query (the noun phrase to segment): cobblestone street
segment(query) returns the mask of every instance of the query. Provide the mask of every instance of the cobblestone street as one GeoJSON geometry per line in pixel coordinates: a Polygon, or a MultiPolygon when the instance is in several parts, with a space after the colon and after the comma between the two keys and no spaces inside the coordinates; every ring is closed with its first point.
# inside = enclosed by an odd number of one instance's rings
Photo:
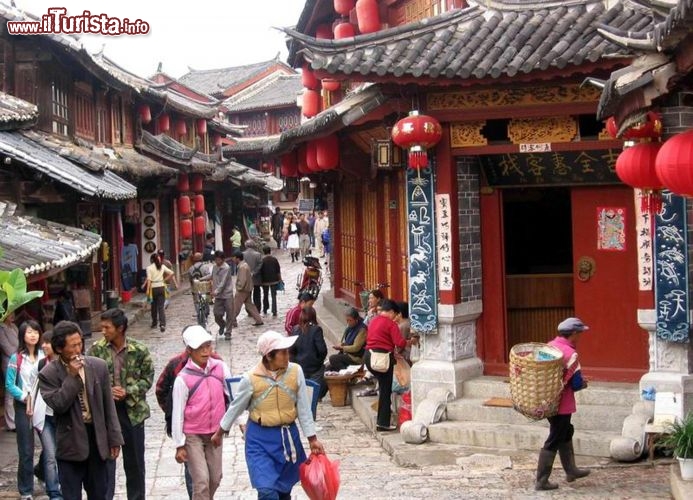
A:
{"type": "MultiPolygon", "coordinates": [[[[367,495],[370,500],[398,498],[474,499],[543,498],[566,499],[579,498],[642,499],[669,498],[669,465],[640,465],[624,467],[597,461],[580,463],[597,466],[588,478],[570,484],[565,482],[558,462],[552,478],[560,483],[560,489],[553,492],[535,493],[532,488],[536,459],[534,455],[519,453],[513,456],[484,454],[459,459],[456,466],[429,466],[421,468],[403,468],[394,464],[377,439],[358,418],[349,406],[339,408],[331,407],[328,396],[318,409],[319,436],[330,458],[340,460],[342,482],[339,498],[354,499],[367,495]]],[[[279,294],[279,314],[277,318],[266,315],[264,327],[252,327],[253,320],[242,311],[239,317],[239,328],[234,329],[231,341],[217,340],[215,349],[230,365],[232,373],[239,374],[253,366],[259,360],[255,348],[257,336],[267,328],[282,331],[285,311],[295,303],[294,286],[297,274],[302,271],[302,263],[291,264],[288,254],[278,252],[288,290],[279,294]]],[[[153,414],[146,424],[147,444],[146,452],[148,495],[151,499],[186,499],[182,466],[174,461],[175,449],[165,434],[163,414],[157,405],[152,389],[149,399],[153,414]]],[[[183,348],[180,333],[183,327],[194,322],[191,294],[186,291],[173,297],[167,311],[167,331],[150,330],[148,312],[131,326],[128,335],[146,342],[152,353],[157,378],[167,360],[183,348]]],[[[217,499],[255,499],[257,494],[250,486],[244,459],[242,437],[236,426],[223,444],[224,475],[217,499]]],[[[9,454],[16,458],[14,434],[3,432],[0,441],[7,464],[0,472],[0,498],[16,498],[16,459],[7,459],[9,454]]],[[[120,464],[116,498],[125,499],[125,483],[120,464]]],[[[425,445],[429,453],[447,453],[444,445],[425,445]]],[[[293,491],[293,498],[303,499],[308,498],[298,484],[293,491]]],[[[211,331],[216,334],[217,328],[210,316],[211,331]]],[[[412,453],[418,452],[420,448],[412,445],[412,453]]],[[[469,455],[480,452],[470,450],[469,455]]]]}

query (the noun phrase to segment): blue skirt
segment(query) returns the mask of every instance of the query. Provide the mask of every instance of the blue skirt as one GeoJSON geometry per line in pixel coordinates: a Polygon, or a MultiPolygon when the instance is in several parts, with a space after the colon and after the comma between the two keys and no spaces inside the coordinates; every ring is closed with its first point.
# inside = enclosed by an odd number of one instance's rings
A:
{"type": "Polygon", "coordinates": [[[293,423],[286,427],[265,427],[248,420],[246,432],[245,456],[251,484],[254,489],[271,489],[286,493],[290,492],[295,484],[299,481],[299,467],[306,459],[297,425],[293,423]],[[290,444],[293,440],[294,447],[293,451],[290,444]],[[287,461],[287,455],[292,457],[287,461]]]}

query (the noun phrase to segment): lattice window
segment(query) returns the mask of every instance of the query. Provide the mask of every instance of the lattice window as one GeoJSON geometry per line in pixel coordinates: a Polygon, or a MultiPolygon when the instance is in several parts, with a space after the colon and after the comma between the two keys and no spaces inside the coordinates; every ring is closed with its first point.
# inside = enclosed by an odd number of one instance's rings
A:
{"type": "Polygon", "coordinates": [[[56,134],[67,136],[68,134],[69,116],[69,96],[64,83],[54,79],[51,83],[51,100],[52,122],[52,132],[56,134]]]}
{"type": "Polygon", "coordinates": [[[404,5],[404,14],[405,22],[411,22],[431,17],[445,12],[459,6],[457,0],[411,0],[404,5]]]}
{"type": "Polygon", "coordinates": [[[75,134],[84,138],[87,139],[93,140],[95,135],[95,111],[92,94],[86,92],[75,90],[75,104],[74,108],[75,122],[75,134]]]}
{"type": "Polygon", "coordinates": [[[277,118],[279,130],[277,131],[280,133],[293,128],[297,127],[300,123],[300,111],[297,109],[290,110],[279,113],[277,118]]]}
{"type": "Polygon", "coordinates": [[[239,120],[240,124],[248,126],[247,127],[244,134],[245,137],[262,136],[267,135],[267,120],[264,113],[257,113],[240,116],[239,120]]]}

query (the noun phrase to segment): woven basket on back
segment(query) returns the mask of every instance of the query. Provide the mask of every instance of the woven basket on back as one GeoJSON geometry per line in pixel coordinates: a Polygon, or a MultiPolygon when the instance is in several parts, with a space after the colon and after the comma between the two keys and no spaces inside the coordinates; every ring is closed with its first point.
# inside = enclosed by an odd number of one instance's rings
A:
{"type": "Polygon", "coordinates": [[[510,383],[510,391],[514,409],[530,419],[537,420],[557,415],[563,383],[563,356],[560,350],[543,343],[524,343],[513,346],[510,352],[510,363],[509,367],[510,383]]]}

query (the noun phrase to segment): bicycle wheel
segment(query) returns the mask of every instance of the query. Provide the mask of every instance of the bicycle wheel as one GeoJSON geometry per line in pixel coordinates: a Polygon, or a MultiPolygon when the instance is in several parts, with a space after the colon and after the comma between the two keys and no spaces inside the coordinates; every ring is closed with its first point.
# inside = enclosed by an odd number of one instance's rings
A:
{"type": "Polygon", "coordinates": [[[200,326],[206,327],[207,323],[207,319],[209,312],[209,307],[205,301],[201,300],[198,304],[197,309],[197,321],[200,326]]]}

